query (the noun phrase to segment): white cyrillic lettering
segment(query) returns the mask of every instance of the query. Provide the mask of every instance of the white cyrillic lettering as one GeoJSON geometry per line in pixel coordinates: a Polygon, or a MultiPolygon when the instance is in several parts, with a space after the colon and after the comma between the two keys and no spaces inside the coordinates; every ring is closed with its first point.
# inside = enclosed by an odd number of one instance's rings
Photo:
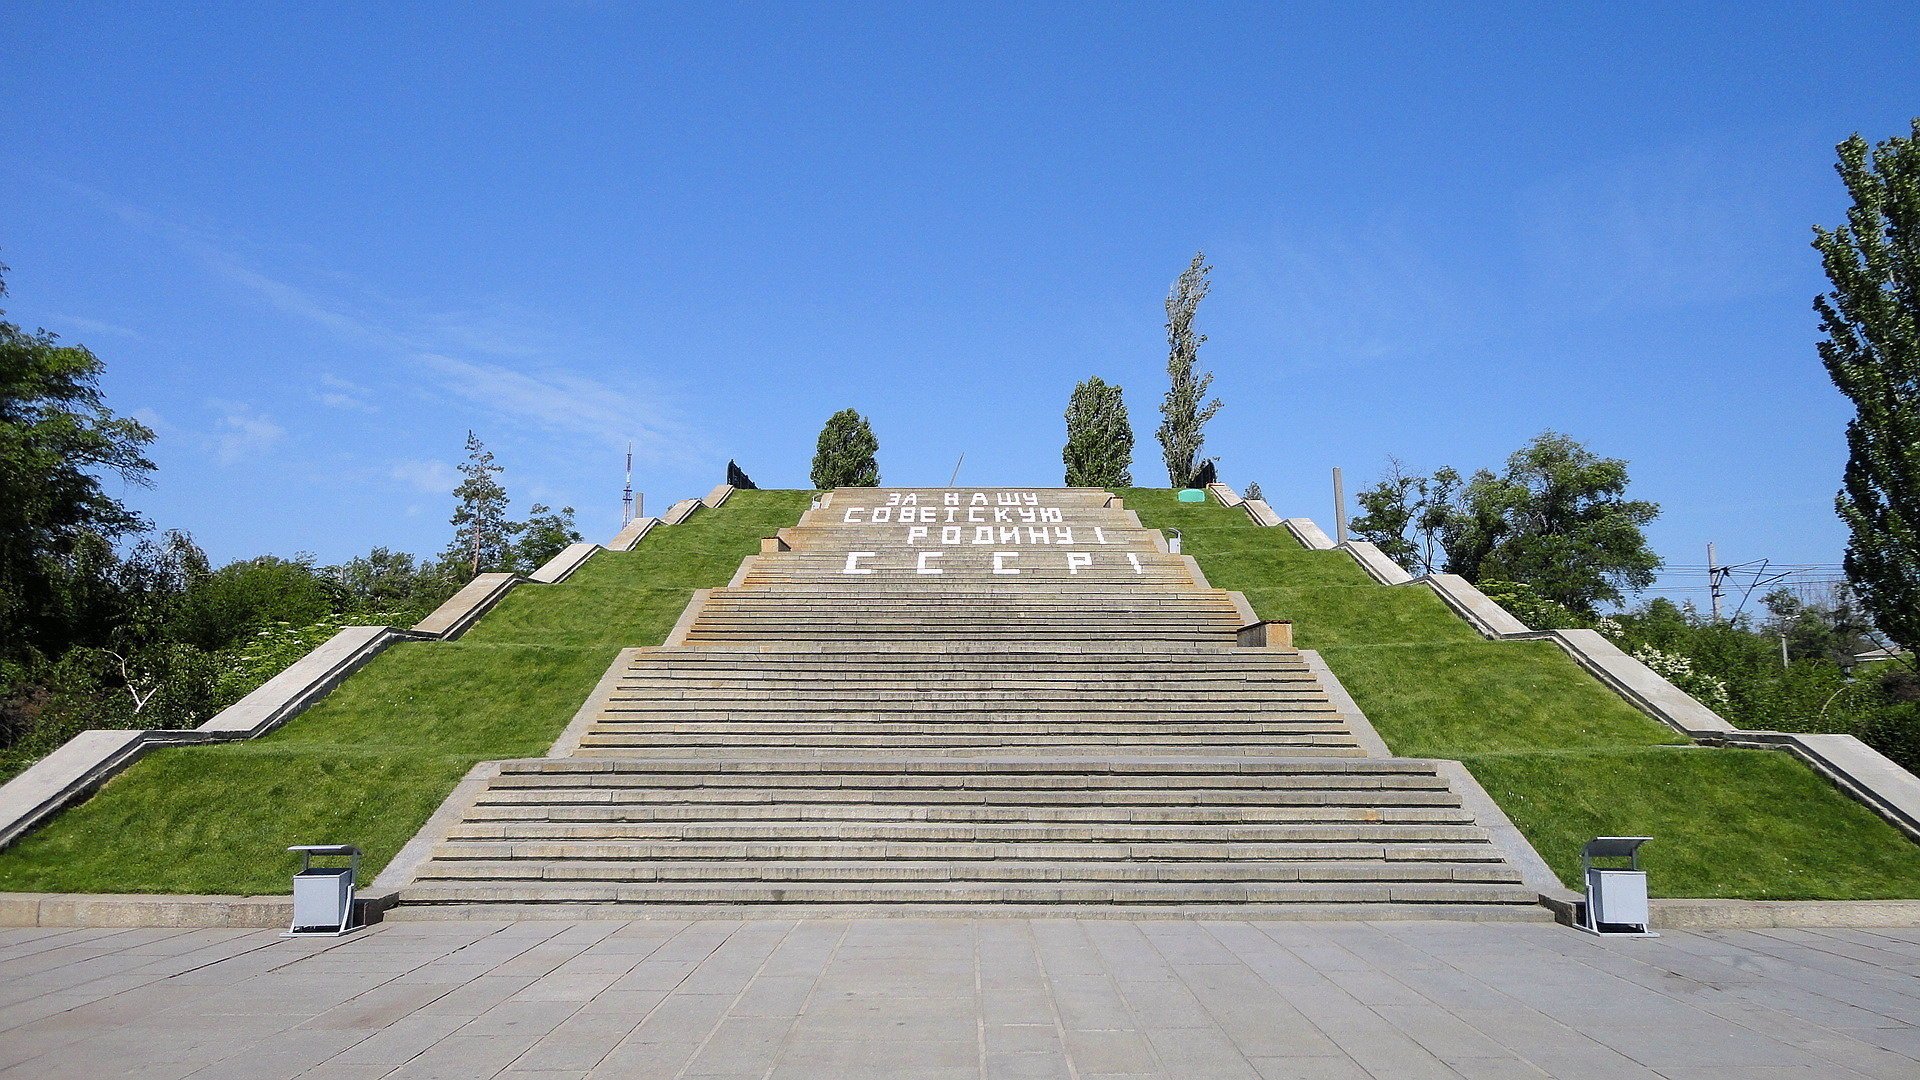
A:
{"type": "Polygon", "coordinates": [[[869,551],[857,552],[849,552],[843,572],[847,574],[862,575],[875,573],[872,569],[858,566],[858,561],[863,558],[871,558],[877,553],[869,551]]]}
{"type": "Polygon", "coordinates": [[[945,573],[940,568],[929,567],[929,560],[943,556],[944,552],[933,550],[928,550],[920,553],[916,567],[916,573],[923,575],[939,575],[945,573]]]}
{"type": "Polygon", "coordinates": [[[993,553],[993,573],[997,575],[1018,575],[1021,571],[1016,568],[1009,568],[1004,565],[1005,561],[1018,557],[1019,552],[1002,551],[993,553]]]}
{"type": "Polygon", "coordinates": [[[961,544],[961,529],[957,526],[943,526],[941,537],[941,544],[961,544]]]}
{"type": "Polygon", "coordinates": [[[1080,568],[1090,568],[1092,564],[1092,554],[1082,552],[1074,552],[1067,555],[1067,566],[1071,574],[1077,575],[1080,568]]]}
{"type": "Polygon", "coordinates": [[[929,533],[928,528],[916,526],[909,528],[907,541],[910,546],[916,544],[919,540],[927,537],[929,533]]]}
{"type": "Polygon", "coordinates": [[[1144,571],[1141,566],[1137,554],[1133,553],[1128,553],[1127,557],[1137,575],[1143,575],[1144,571]]]}
{"type": "Polygon", "coordinates": [[[863,523],[856,520],[854,515],[859,514],[864,514],[867,509],[859,507],[852,507],[847,510],[843,519],[845,523],[863,523]]]}

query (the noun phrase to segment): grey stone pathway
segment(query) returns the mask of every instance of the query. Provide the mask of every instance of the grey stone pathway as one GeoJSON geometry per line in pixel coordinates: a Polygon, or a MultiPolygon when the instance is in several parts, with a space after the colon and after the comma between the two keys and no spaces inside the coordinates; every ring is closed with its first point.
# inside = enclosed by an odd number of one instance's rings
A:
{"type": "Polygon", "coordinates": [[[1600,941],[1540,924],[873,920],[454,923],[395,923],[337,941],[284,941],[270,931],[50,929],[0,930],[0,1077],[491,1077],[1084,1077],[1120,1076],[1312,1078],[1529,1077],[1920,1077],[1920,929],[1670,933],[1657,941],[1600,941]]]}

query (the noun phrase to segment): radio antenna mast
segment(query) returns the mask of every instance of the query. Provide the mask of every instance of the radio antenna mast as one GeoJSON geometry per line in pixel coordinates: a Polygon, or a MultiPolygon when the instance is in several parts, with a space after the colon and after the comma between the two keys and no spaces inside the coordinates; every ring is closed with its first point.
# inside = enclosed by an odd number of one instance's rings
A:
{"type": "Polygon", "coordinates": [[[632,521],[634,513],[634,496],[631,482],[632,476],[632,445],[630,441],[626,450],[625,468],[625,485],[622,497],[622,527],[632,521]]]}

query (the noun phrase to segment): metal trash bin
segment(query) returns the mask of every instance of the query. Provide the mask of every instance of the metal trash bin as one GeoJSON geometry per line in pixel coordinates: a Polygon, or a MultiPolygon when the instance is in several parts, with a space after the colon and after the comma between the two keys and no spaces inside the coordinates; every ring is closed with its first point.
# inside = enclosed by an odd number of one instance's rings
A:
{"type": "Polygon", "coordinates": [[[1182,555],[1182,545],[1183,539],[1181,530],[1172,529],[1168,531],[1168,552],[1173,555],[1182,555]]]}
{"type": "Polygon", "coordinates": [[[1649,928],[1650,906],[1646,873],[1639,868],[1638,850],[1650,837],[1598,837],[1588,842],[1582,850],[1582,867],[1586,890],[1583,921],[1576,928],[1598,935],[1657,937],[1649,928]],[[1595,865],[1602,860],[1627,859],[1626,867],[1595,865]]]}
{"type": "Polygon", "coordinates": [[[299,845],[286,849],[302,855],[302,867],[293,877],[293,917],[288,931],[281,936],[340,936],[352,930],[356,877],[361,850],[354,845],[299,845]],[[314,867],[314,857],[344,857],[350,859],[347,867],[314,867]]]}

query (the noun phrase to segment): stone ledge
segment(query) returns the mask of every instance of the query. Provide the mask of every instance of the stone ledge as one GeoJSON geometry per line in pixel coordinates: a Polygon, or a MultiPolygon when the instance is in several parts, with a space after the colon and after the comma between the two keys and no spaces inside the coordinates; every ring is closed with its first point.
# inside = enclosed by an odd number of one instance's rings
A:
{"type": "Polygon", "coordinates": [[[1412,576],[1397,563],[1390,559],[1372,543],[1367,541],[1348,541],[1343,547],[1377,583],[1390,586],[1404,584],[1413,580],[1412,576]]]}
{"type": "MultiPolygon", "coordinates": [[[[0,927],[91,927],[114,928],[161,927],[200,928],[285,928],[292,920],[291,895],[241,896],[205,895],[0,893],[0,927]]],[[[355,899],[360,925],[376,924],[398,899],[393,892],[362,890],[355,899]]]]}
{"type": "Polygon", "coordinates": [[[528,576],[532,581],[545,584],[557,583],[566,579],[590,557],[602,548],[597,544],[583,542],[570,545],[528,576]]]}
{"type": "Polygon", "coordinates": [[[1843,734],[1778,732],[1735,729],[1725,736],[1705,741],[1740,747],[1787,750],[1859,801],[1869,806],[1913,839],[1920,842],[1920,779],[1854,736],[1843,734]]]}
{"type": "Polygon", "coordinates": [[[1323,551],[1335,550],[1336,544],[1312,520],[1304,518],[1288,518],[1281,522],[1294,536],[1304,546],[1310,550],[1323,551]]]}
{"type": "Polygon", "coordinates": [[[1595,630],[1575,629],[1504,634],[1502,640],[1549,640],[1559,645],[1581,666],[1647,715],[1690,737],[1703,738],[1725,735],[1739,730],[1641,662],[1631,657],[1595,630]]]}
{"type": "Polygon", "coordinates": [[[1533,632],[1524,623],[1488,597],[1464,578],[1454,574],[1434,573],[1410,581],[1424,582],[1445,604],[1484,636],[1496,639],[1533,632]]]}
{"type": "Polygon", "coordinates": [[[515,573],[493,572],[478,575],[430,614],[412,627],[414,632],[443,640],[457,639],[523,579],[515,573]]]}
{"type": "MultiPolygon", "coordinates": [[[[409,631],[385,626],[346,627],[255,690],[193,731],[147,730],[86,730],[0,787],[0,850],[132,764],[157,747],[252,738],[271,730],[300,713],[391,644],[406,640],[451,640],[461,635],[523,579],[511,573],[481,574],[409,631]]],[[[570,546],[535,573],[535,580],[564,580],[600,547],[583,543],[570,546]]],[[[628,551],[658,522],[643,517],[625,527],[608,548],[628,551]]],[[[696,507],[726,502],[734,488],[721,484],[704,499],[683,500],[673,521],[684,520],[696,507]]]]}
{"type": "MultiPolygon", "coordinates": [[[[1650,923],[1655,931],[1813,927],[1920,927],[1920,900],[1818,901],[1765,901],[1701,898],[1651,899],[1650,923]]],[[[1559,894],[1542,896],[1541,902],[1561,924],[1570,926],[1578,924],[1585,897],[1562,889],[1559,894]]]]}

